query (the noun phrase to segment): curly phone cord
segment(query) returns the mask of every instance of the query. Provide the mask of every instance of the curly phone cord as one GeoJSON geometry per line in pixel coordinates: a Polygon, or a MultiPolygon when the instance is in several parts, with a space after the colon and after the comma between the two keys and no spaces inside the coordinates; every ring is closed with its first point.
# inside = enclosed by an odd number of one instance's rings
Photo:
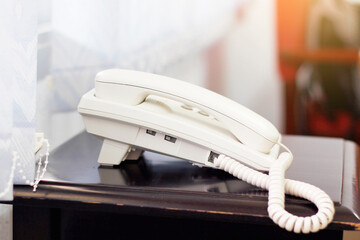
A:
{"type": "Polygon", "coordinates": [[[316,187],[309,184],[298,181],[286,179],[284,178],[287,167],[291,162],[292,158],[290,154],[285,152],[281,154],[270,169],[269,175],[264,174],[254,170],[225,155],[220,155],[214,160],[215,167],[221,169],[246,182],[269,191],[268,204],[268,212],[270,217],[276,224],[285,229],[297,233],[303,233],[316,232],[324,228],[332,221],[335,211],[333,202],[325,192],[316,187]],[[288,212],[284,209],[285,205],[285,192],[288,194],[306,199],[314,203],[318,209],[318,212],[314,215],[310,217],[298,217],[288,212]]]}

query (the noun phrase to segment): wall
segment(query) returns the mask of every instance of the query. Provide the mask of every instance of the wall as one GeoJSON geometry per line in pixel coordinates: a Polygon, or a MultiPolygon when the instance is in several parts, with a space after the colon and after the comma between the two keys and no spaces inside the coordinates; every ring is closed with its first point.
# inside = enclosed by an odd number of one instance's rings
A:
{"type": "Polygon", "coordinates": [[[275,0],[255,0],[247,3],[245,7],[239,15],[239,19],[230,35],[226,41],[225,77],[226,87],[226,93],[229,97],[260,114],[269,120],[281,131],[283,131],[283,95],[280,78],[277,69],[277,58],[275,18],[275,0]]]}

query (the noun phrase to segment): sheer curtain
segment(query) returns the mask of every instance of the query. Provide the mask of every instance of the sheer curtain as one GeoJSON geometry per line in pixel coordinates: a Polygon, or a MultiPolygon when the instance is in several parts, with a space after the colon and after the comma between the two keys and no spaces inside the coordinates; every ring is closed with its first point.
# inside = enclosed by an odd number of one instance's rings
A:
{"type": "MultiPolygon", "coordinates": [[[[32,1],[20,0],[6,0],[1,2],[0,15],[0,192],[2,196],[2,200],[12,200],[12,182],[10,182],[11,186],[8,191],[5,191],[11,179],[12,160],[14,150],[18,155],[18,161],[16,167],[14,178],[14,183],[24,184],[26,180],[32,181],[34,177],[34,152],[35,112],[36,74],[37,30],[37,10],[36,6],[32,1]]],[[[5,205],[0,205],[0,239],[11,239],[11,214],[12,210],[11,206],[5,205]]]]}
{"type": "MultiPolygon", "coordinates": [[[[0,100],[1,104],[0,111],[0,182],[0,189],[4,189],[10,176],[10,170],[12,165],[13,151],[17,152],[19,159],[15,173],[14,182],[19,184],[25,183],[24,179],[33,180],[34,176],[34,144],[35,122],[36,66],[37,60],[36,56],[37,50],[37,9],[35,5],[28,1],[22,1],[6,0],[2,5],[0,9],[0,100]]],[[[9,193],[6,198],[11,199],[11,193],[9,193]]]]}

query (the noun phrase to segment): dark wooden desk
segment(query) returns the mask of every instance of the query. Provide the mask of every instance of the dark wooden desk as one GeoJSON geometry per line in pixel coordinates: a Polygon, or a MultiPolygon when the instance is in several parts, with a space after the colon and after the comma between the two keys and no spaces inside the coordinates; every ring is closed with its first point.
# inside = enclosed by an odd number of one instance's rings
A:
{"type": "MultiPolygon", "coordinates": [[[[29,186],[16,186],[14,190],[14,239],[141,239],[145,237],[152,239],[199,239],[234,238],[257,239],[261,238],[280,239],[341,239],[343,230],[360,230],[360,220],[359,175],[359,150],[355,144],[338,139],[299,137],[288,136],[284,138],[284,143],[294,152],[295,159],[287,174],[288,178],[302,180],[318,186],[327,192],[336,203],[336,213],[334,221],[327,229],[315,234],[301,235],[286,232],[275,225],[267,216],[267,192],[247,184],[219,170],[200,168],[182,160],[147,152],[141,160],[126,162],[118,168],[98,167],[97,158],[101,145],[101,141],[87,133],[82,133],[52,152],[47,174],[35,193],[29,186]]],[[[286,209],[297,215],[309,215],[316,212],[316,208],[310,203],[304,200],[292,197],[286,197],[286,209]]]]}

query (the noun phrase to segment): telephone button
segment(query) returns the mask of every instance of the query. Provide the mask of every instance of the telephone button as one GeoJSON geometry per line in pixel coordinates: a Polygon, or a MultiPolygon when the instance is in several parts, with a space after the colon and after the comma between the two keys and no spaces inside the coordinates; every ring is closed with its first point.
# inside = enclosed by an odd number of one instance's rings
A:
{"type": "Polygon", "coordinates": [[[187,105],[182,105],[181,107],[187,110],[193,110],[193,108],[191,106],[187,105]]]}
{"type": "Polygon", "coordinates": [[[176,138],[168,135],[165,135],[164,140],[174,143],[176,142],[176,138]]]}
{"type": "Polygon", "coordinates": [[[207,113],[203,111],[199,111],[198,113],[204,116],[208,117],[211,116],[207,113]]]}
{"type": "Polygon", "coordinates": [[[154,136],[156,135],[156,131],[151,130],[147,129],[146,132],[146,133],[151,135],[154,136]]]}

